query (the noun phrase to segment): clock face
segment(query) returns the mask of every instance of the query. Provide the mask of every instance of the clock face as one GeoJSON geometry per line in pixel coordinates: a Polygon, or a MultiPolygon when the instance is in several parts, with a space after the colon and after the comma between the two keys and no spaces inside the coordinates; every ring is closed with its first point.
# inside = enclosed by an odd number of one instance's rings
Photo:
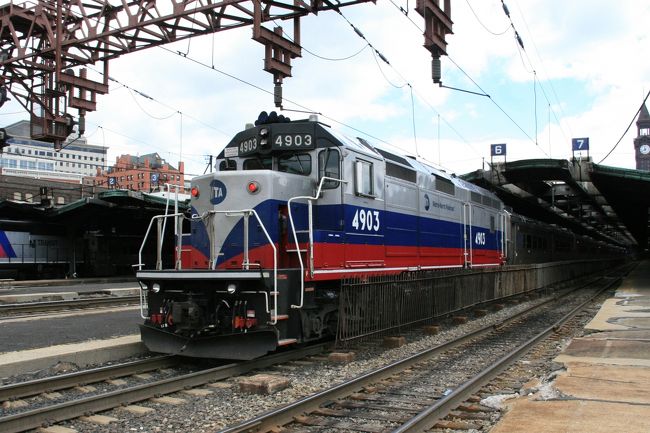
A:
{"type": "Polygon", "coordinates": [[[645,144],[641,146],[640,147],[639,149],[642,154],[646,154],[650,153],[650,145],[645,144]]]}

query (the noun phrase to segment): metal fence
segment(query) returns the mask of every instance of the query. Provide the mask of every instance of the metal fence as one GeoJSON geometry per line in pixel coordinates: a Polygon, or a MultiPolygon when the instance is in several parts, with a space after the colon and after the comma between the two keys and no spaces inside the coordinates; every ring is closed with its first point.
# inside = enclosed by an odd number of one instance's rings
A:
{"type": "Polygon", "coordinates": [[[399,275],[351,278],[342,282],[339,300],[339,314],[337,332],[337,345],[345,347],[347,343],[366,337],[398,332],[411,326],[431,323],[445,315],[493,301],[507,298],[529,292],[551,289],[556,285],[596,271],[601,271],[614,266],[614,262],[590,261],[562,262],[549,264],[512,266],[498,269],[422,271],[403,273],[399,275]]]}

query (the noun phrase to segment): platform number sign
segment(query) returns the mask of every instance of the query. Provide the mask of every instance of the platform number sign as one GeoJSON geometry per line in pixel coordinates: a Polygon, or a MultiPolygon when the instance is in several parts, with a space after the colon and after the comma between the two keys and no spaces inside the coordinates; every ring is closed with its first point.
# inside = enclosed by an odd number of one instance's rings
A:
{"type": "Polygon", "coordinates": [[[114,177],[110,177],[109,176],[108,181],[109,186],[115,186],[116,184],[116,178],[114,177]]]}
{"type": "Polygon", "coordinates": [[[589,139],[588,137],[584,137],[582,138],[572,138],[572,149],[574,152],[577,151],[588,151],[589,149],[589,139]]]}
{"type": "Polygon", "coordinates": [[[500,144],[492,144],[491,147],[491,156],[505,156],[506,154],[506,145],[507,144],[504,143],[500,144]]]}
{"type": "Polygon", "coordinates": [[[157,183],[159,179],[159,177],[157,173],[152,173],[151,176],[151,182],[153,183],[157,183]]]}

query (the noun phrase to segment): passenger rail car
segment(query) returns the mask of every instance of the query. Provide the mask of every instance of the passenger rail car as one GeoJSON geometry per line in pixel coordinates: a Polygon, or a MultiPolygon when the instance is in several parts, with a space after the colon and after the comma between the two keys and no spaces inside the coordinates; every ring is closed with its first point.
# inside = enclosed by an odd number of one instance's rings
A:
{"type": "Polygon", "coordinates": [[[509,235],[509,244],[510,256],[508,260],[508,264],[526,264],[573,260],[584,258],[602,258],[616,256],[623,257],[627,255],[626,249],[615,245],[605,243],[583,235],[577,235],[567,229],[546,224],[518,215],[512,214],[509,235]]]}
{"type": "Polygon", "coordinates": [[[191,193],[191,213],[157,216],[149,227],[160,238],[164,228],[176,227],[175,268],[163,269],[159,249],[157,263],[140,263],[137,277],[143,288],[141,338],[152,351],[200,357],[251,359],[283,346],[322,338],[336,333],[339,283],[342,279],[436,269],[498,267],[506,263],[516,245],[509,239],[510,215],[495,194],[421,162],[358,138],[345,137],[315,119],[294,121],[262,113],[255,125],[237,134],[217,157],[218,172],[193,178],[191,193]]]}

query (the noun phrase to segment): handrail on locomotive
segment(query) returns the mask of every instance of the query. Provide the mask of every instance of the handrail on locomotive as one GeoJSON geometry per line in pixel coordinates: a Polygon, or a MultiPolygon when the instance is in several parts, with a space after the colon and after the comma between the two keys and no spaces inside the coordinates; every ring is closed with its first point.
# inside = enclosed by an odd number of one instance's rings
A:
{"type": "MultiPolygon", "coordinates": [[[[192,220],[201,220],[209,218],[209,224],[212,224],[211,216],[217,214],[223,214],[228,217],[239,216],[243,216],[244,220],[243,228],[244,232],[244,253],[242,263],[242,270],[250,270],[249,249],[248,229],[250,216],[253,215],[261,228],[273,251],[273,292],[274,305],[273,309],[269,309],[268,293],[264,292],[266,308],[266,312],[271,314],[272,320],[268,323],[274,326],[277,322],[278,295],[277,282],[277,249],[272,240],[265,226],[257,213],[254,209],[244,209],[240,210],[223,210],[219,211],[213,210],[206,212],[202,215],[193,214],[190,218],[192,220]]],[[[175,270],[182,270],[180,257],[182,252],[180,245],[183,234],[180,218],[188,218],[182,213],[174,213],[154,216],[151,220],[139,251],[138,264],[134,266],[141,270],[144,265],[142,258],[142,252],[149,236],[153,223],[157,220],[158,224],[157,237],[156,266],[156,270],[162,270],[162,249],[164,233],[163,223],[167,218],[174,217],[175,219],[176,236],[178,240],[176,251],[175,270]]],[[[144,312],[144,306],[146,303],[146,294],[143,296],[146,291],[145,287],[141,287],[141,294],[140,298],[141,306],[141,316],[146,319],[144,312]]],[[[210,256],[210,269],[215,270],[217,260],[214,256],[214,247],[211,241],[210,256]]]]}
{"type": "Polygon", "coordinates": [[[309,267],[310,275],[313,276],[314,271],[313,226],[313,202],[320,198],[322,192],[322,188],[325,181],[332,181],[345,184],[349,182],[347,181],[331,177],[323,176],[320,180],[314,196],[297,196],[290,198],[287,202],[288,214],[295,246],[295,252],[297,253],[300,269],[300,301],[299,305],[292,304],[290,308],[297,309],[302,309],[304,302],[304,264],[298,242],[297,235],[292,214],[291,205],[292,201],[302,199],[307,200],[308,208],[309,258],[309,267]]]}

